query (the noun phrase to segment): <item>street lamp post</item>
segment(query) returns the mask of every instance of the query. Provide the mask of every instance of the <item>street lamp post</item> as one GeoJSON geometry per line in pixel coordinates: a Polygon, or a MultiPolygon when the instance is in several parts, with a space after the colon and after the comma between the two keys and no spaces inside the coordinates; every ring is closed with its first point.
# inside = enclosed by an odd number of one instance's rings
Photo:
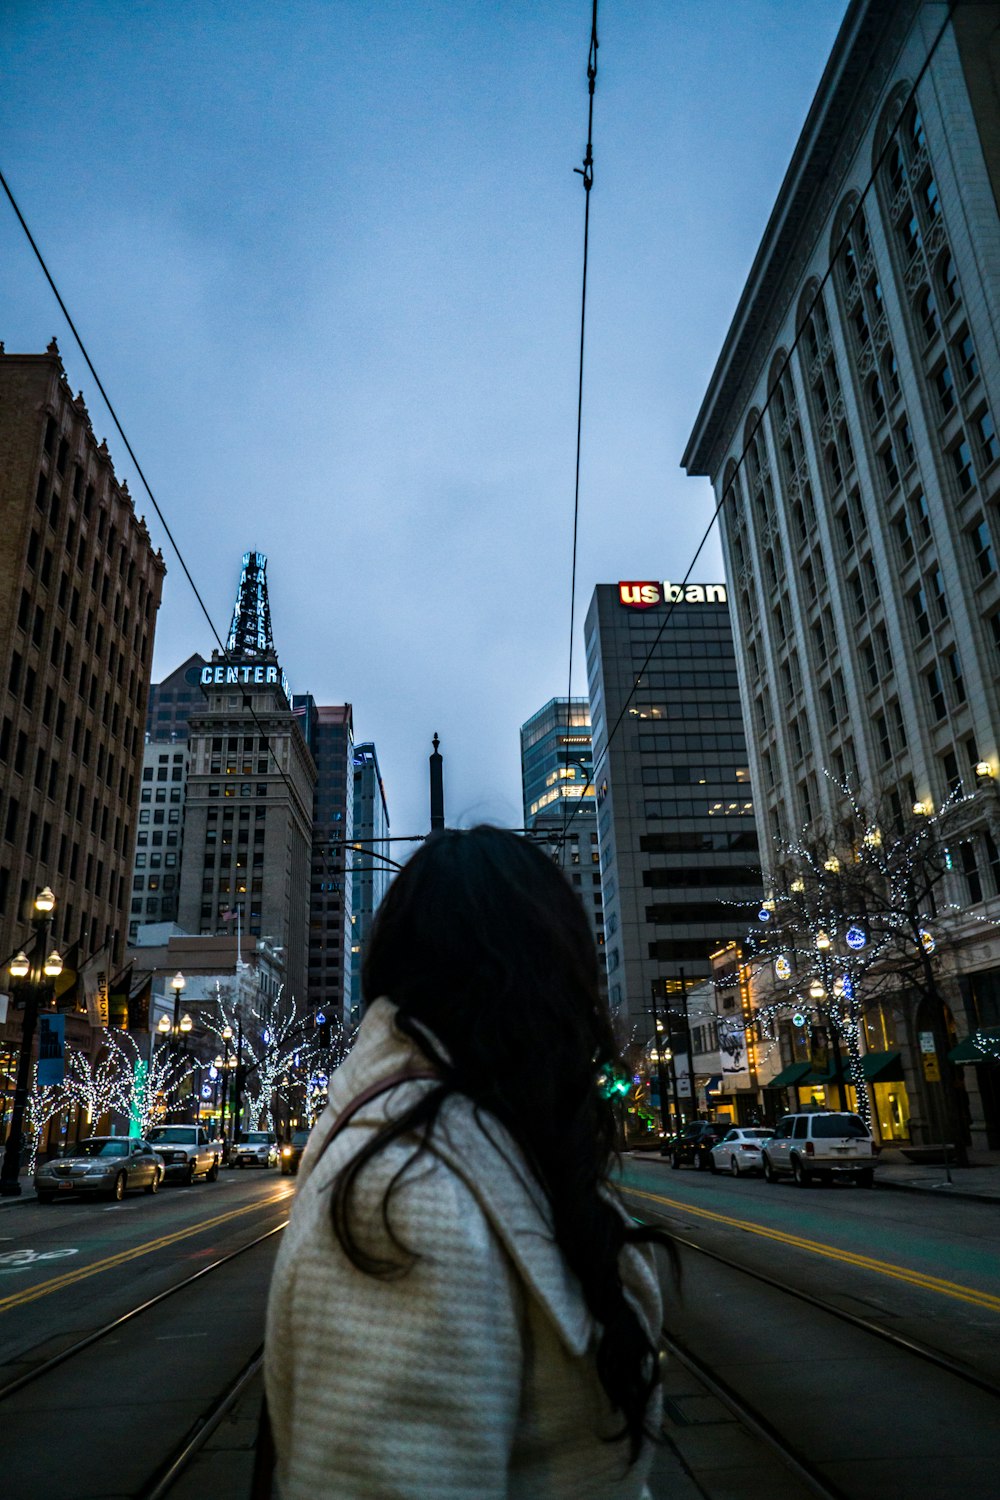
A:
{"type": "Polygon", "coordinates": [[[25,998],[18,1065],[10,1127],[0,1173],[0,1196],[17,1196],[21,1194],[20,1163],[31,1072],[32,1052],[40,999],[47,988],[44,980],[56,978],[62,971],[62,960],[57,951],[48,952],[52,915],[56,902],[52,891],[47,887],[35,898],[32,920],[34,932],[30,958],[22,949],[10,962],[9,971],[12,977],[24,984],[25,998]]]}

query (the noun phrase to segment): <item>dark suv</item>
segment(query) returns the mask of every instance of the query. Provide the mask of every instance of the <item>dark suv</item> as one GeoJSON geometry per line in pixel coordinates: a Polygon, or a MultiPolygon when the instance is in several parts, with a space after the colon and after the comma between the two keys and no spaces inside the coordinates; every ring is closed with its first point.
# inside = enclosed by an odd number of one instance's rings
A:
{"type": "Polygon", "coordinates": [[[728,1127],[704,1121],[692,1121],[685,1125],[680,1132],[670,1143],[665,1154],[669,1152],[672,1168],[676,1169],[686,1163],[691,1163],[699,1170],[715,1170],[715,1163],[711,1153],[712,1149],[722,1138],[728,1127]]]}

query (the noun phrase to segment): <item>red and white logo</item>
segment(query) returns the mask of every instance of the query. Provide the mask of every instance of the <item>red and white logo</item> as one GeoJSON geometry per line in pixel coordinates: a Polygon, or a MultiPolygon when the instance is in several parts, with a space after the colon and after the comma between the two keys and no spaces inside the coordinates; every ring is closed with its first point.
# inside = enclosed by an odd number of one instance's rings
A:
{"type": "Polygon", "coordinates": [[[656,582],[619,582],[620,603],[632,608],[643,609],[658,605],[661,601],[661,585],[656,582]]]}

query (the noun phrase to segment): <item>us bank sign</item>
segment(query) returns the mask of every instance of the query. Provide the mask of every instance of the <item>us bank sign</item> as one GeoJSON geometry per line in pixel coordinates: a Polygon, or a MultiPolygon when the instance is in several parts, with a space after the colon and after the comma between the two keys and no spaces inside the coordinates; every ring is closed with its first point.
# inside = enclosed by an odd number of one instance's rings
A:
{"type": "Polygon", "coordinates": [[[200,675],[200,682],[203,687],[236,685],[269,685],[280,686],[286,698],[291,701],[290,688],[287,676],[275,665],[243,664],[233,665],[207,665],[202,668],[200,675]]]}
{"type": "Polygon", "coordinates": [[[726,586],[722,584],[696,584],[676,585],[668,581],[661,582],[619,582],[619,597],[622,605],[635,609],[644,609],[663,604],[681,603],[694,604],[724,604],[728,603],[726,586]]]}

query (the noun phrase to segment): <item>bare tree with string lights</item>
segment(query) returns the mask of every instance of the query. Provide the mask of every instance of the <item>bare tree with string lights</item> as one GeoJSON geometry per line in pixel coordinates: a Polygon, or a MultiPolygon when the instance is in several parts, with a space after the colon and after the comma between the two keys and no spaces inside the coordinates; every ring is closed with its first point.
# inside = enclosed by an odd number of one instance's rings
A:
{"type": "MultiPolygon", "coordinates": [[[[744,950],[757,1000],[756,1014],[773,1035],[776,1021],[791,1014],[796,1024],[826,1033],[833,1059],[828,1074],[837,1089],[839,1108],[847,1108],[846,1084],[854,1085],[859,1115],[871,1126],[871,1109],[861,1047],[863,1019],[886,1004],[912,1019],[920,1008],[937,1018],[938,1052],[947,1051],[946,1002],[942,986],[960,922],[968,921],[968,910],[949,896],[959,846],[973,836],[968,815],[975,798],[955,792],[937,812],[917,803],[908,817],[891,816],[883,799],[872,806],[838,783],[847,810],[835,825],[809,824],[795,841],[781,844],[774,868],[765,879],[766,896],[744,950]]],[[[943,1089],[947,1125],[957,1145],[963,1136],[956,1089],[943,1089]]]]}

